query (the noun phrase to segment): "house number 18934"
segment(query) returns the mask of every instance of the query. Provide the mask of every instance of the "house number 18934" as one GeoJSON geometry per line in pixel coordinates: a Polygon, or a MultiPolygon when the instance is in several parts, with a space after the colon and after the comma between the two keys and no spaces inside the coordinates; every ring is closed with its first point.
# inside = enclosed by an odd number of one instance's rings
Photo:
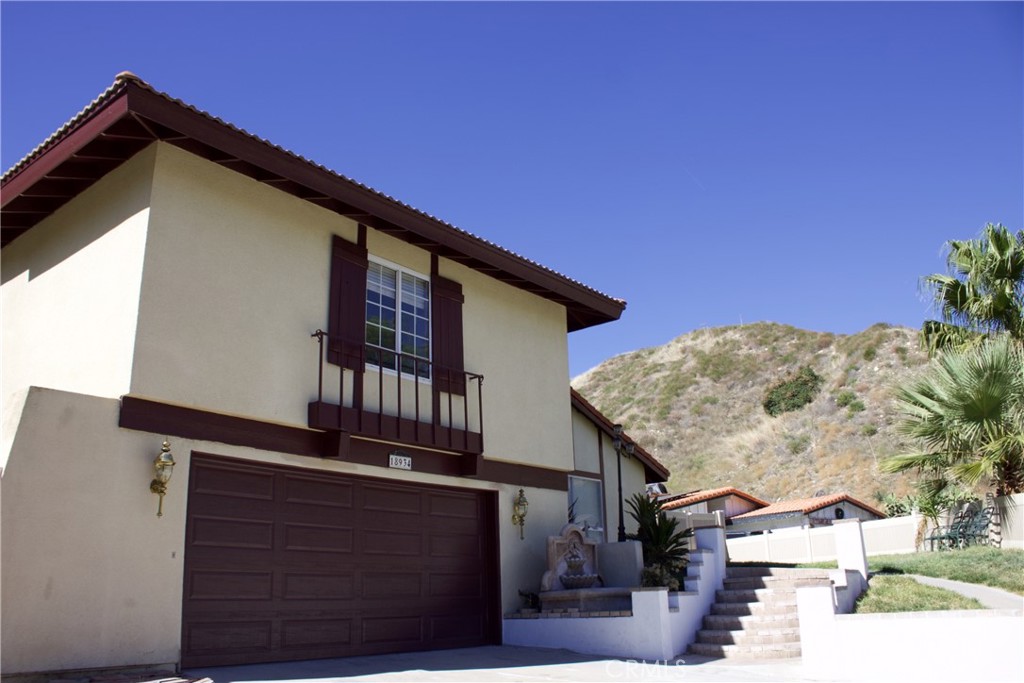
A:
{"type": "Polygon", "coordinates": [[[412,470],[412,458],[411,456],[398,453],[389,453],[389,467],[406,470],[412,470]]]}

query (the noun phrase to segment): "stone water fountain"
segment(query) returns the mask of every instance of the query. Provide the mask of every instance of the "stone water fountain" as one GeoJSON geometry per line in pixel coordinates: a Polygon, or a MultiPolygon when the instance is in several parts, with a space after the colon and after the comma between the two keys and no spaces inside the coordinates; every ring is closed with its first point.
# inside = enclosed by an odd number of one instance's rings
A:
{"type": "Polygon", "coordinates": [[[542,611],[570,610],[584,612],[629,610],[631,606],[631,592],[629,587],[607,587],[602,579],[598,562],[598,542],[589,538],[581,527],[567,523],[558,536],[549,536],[547,544],[547,570],[542,577],[539,598],[542,611]]]}

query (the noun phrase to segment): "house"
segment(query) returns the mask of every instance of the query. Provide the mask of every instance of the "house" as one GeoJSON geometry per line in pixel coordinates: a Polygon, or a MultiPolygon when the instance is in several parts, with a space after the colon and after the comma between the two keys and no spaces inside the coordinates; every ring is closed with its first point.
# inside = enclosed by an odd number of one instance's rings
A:
{"type": "Polygon", "coordinates": [[[795,527],[802,528],[810,528],[830,525],[836,520],[857,518],[864,522],[886,518],[883,512],[844,493],[840,493],[807,498],[776,502],[730,518],[730,531],[736,533],[762,532],[774,529],[795,527]]]}
{"type": "Polygon", "coordinates": [[[127,73],[2,177],[2,543],[3,637],[0,664],[5,674],[138,666],[201,666],[449,648],[501,642],[501,615],[520,606],[519,590],[536,586],[545,567],[546,538],[564,526],[570,504],[599,530],[617,528],[619,501],[669,472],[618,430],[568,387],[567,333],[618,320],[626,304],[204,113],[127,73]]]}
{"type": "Polygon", "coordinates": [[[713,489],[692,491],[687,493],[664,496],[659,497],[662,503],[662,509],[667,512],[674,511],[681,513],[708,513],[722,511],[727,524],[735,517],[769,505],[770,504],[747,493],[733,487],[721,487],[713,489]]]}

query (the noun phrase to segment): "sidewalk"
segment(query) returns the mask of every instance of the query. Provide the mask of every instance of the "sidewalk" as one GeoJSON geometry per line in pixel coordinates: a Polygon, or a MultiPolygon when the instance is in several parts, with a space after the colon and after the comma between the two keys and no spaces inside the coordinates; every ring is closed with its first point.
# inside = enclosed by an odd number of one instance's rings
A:
{"type": "Polygon", "coordinates": [[[916,580],[920,583],[952,591],[968,597],[976,599],[985,607],[989,609],[1005,609],[1024,610],[1024,596],[1019,595],[1003,590],[982,585],[963,582],[946,579],[928,577],[919,575],[908,574],[907,576],[916,580]]]}

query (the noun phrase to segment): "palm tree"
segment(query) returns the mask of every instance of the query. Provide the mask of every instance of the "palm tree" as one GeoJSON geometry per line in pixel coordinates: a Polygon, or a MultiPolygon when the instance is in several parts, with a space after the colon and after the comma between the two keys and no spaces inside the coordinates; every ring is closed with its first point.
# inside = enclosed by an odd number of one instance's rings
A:
{"type": "Polygon", "coordinates": [[[948,241],[947,267],[950,274],[934,274],[923,278],[923,287],[930,291],[941,320],[929,320],[924,323],[921,333],[922,343],[932,355],[941,350],[970,348],[995,334],[1006,333],[1019,344],[1024,345],[1024,230],[1014,234],[1001,224],[987,224],[977,240],[948,241]]]}
{"type": "Polygon", "coordinates": [[[903,417],[899,430],[922,445],[919,451],[891,457],[882,463],[883,471],[894,472],[917,469],[922,475],[918,488],[922,496],[933,501],[953,495],[960,486],[974,487],[984,480],[994,486],[996,496],[1024,491],[1024,349],[1005,334],[967,351],[941,354],[921,377],[897,391],[897,405],[903,417]]]}

